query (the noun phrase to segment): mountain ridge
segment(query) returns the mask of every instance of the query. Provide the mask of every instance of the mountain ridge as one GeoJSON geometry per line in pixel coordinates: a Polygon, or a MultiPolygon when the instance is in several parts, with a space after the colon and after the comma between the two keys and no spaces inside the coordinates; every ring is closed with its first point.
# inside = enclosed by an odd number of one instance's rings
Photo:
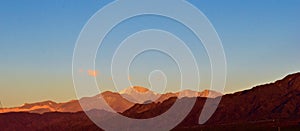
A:
{"type": "MultiPolygon", "coordinates": [[[[162,102],[168,98],[178,96],[179,92],[174,93],[168,92],[170,93],[160,94],[156,93],[144,87],[138,86],[132,86],[134,87],[129,87],[120,92],[116,92],[106,91],[99,94],[95,96],[89,97],[84,97],[78,100],[72,100],[65,102],[58,103],[50,100],[40,102],[30,103],[24,103],[22,106],[9,108],[0,108],[0,113],[15,112],[23,112],[40,113],[40,114],[48,112],[78,112],[83,110],[80,104],[84,104],[85,110],[89,110],[96,109],[110,111],[110,109],[102,105],[106,102],[114,110],[117,112],[123,112],[128,109],[136,103],[143,104],[154,102],[162,102]]],[[[185,92],[188,90],[183,90],[183,96],[188,97],[194,97],[198,96],[205,97],[209,97],[206,89],[202,92],[190,91],[188,92],[193,92],[198,94],[196,96],[185,92]]],[[[214,93],[213,97],[218,96],[223,94],[213,91],[208,91],[214,93]]]]}
{"type": "MultiPolygon", "coordinates": [[[[251,89],[224,95],[221,100],[215,112],[209,120],[205,124],[201,125],[198,124],[199,117],[204,104],[207,99],[217,100],[214,98],[197,97],[195,105],[190,112],[180,124],[176,126],[173,130],[200,130],[204,129],[211,130],[278,130],[278,128],[288,130],[300,130],[300,73],[295,73],[275,82],[254,87],[251,89]]],[[[50,112],[45,114],[25,113],[20,114],[18,113],[8,113],[0,114],[0,127],[6,127],[6,129],[21,129],[25,128],[36,129],[59,129],[55,127],[60,127],[60,129],[73,130],[80,130],[84,129],[101,130],[92,121],[88,119],[84,112],[70,113],[58,113],[50,112]],[[48,122],[45,126],[39,127],[39,122],[41,121],[48,122]],[[18,123],[19,120],[22,120],[23,125],[16,125],[11,123],[18,123]],[[48,121],[54,119],[57,121],[48,121]],[[28,118],[34,118],[33,120],[28,118]],[[9,123],[5,121],[10,121],[9,123]]],[[[183,98],[171,97],[163,102],[153,102],[145,104],[136,104],[122,113],[121,114],[128,117],[140,119],[145,119],[154,117],[163,113],[169,109],[176,100],[183,101],[188,101],[193,98],[183,98]]],[[[94,113],[99,114],[103,113],[100,117],[102,121],[111,120],[115,120],[114,114],[105,111],[101,111],[98,113],[94,109],[94,113]]],[[[116,125],[124,123],[124,121],[116,121],[112,124],[116,125]]],[[[136,123],[125,123],[133,127],[137,126],[136,123]]],[[[159,121],[159,123],[163,125],[167,121],[159,121]]]]}

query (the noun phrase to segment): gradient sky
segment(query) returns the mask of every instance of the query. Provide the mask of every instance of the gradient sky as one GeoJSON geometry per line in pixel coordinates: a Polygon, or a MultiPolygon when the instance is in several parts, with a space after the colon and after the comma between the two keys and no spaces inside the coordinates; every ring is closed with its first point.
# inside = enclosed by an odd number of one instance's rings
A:
{"type": "MultiPolygon", "coordinates": [[[[51,0],[46,1],[30,0],[23,1],[11,0],[2,0],[0,6],[0,61],[0,100],[4,106],[8,107],[20,105],[26,102],[28,103],[45,100],[53,100],[59,102],[75,99],[76,97],[72,81],[72,58],[74,46],[78,36],[85,23],[93,14],[110,1],[106,0],[51,0]]],[[[255,85],[271,82],[281,78],[288,74],[300,71],[300,35],[300,19],[299,15],[300,9],[300,1],[296,0],[263,0],[245,0],[241,1],[235,0],[188,0],[201,10],[209,19],[214,26],[222,41],[226,55],[228,67],[228,74],[225,92],[229,93],[250,88],[255,85]]],[[[176,33],[176,30],[171,31],[176,27],[178,33],[182,33],[183,39],[191,40],[190,45],[193,49],[199,65],[201,75],[203,79],[203,88],[209,88],[209,76],[210,78],[208,58],[202,46],[196,45],[193,40],[184,29],[175,23],[170,22],[166,19],[152,16],[146,16],[130,20],[120,24],[103,45],[106,51],[99,50],[99,57],[97,57],[97,68],[103,76],[100,80],[105,89],[110,90],[111,84],[107,75],[108,71],[106,66],[101,61],[107,60],[104,56],[116,47],[115,43],[124,36],[140,29],[152,27],[154,22],[157,27],[176,33]],[[169,23],[156,22],[160,20],[169,23]]],[[[150,71],[158,67],[167,72],[171,76],[175,76],[170,81],[177,79],[176,72],[178,73],[177,69],[173,62],[170,58],[163,54],[155,52],[148,52],[137,57],[132,66],[131,79],[136,85],[148,86],[146,79],[150,71]],[[154,57],[160,59],[150,59],[154,57]]],[[[172,86],[177,84],[173,82],[172,86]]]]}

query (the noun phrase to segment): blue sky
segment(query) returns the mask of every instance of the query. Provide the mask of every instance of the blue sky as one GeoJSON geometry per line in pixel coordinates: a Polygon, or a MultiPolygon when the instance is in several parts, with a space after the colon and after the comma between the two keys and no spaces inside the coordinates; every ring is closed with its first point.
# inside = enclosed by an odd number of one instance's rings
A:
{"type": "MultiPolygon", "coordinates": [[[[73,50],[78,36],[85,23],[93,14],[110,1],[106,0],[88,0],[84,1],[74,0],[52,0],[46,1],[30,0],[24,1],[7,0],[1,1],[0,8],[0,51],[1,53],[0,58],[1,62],[0,67],[0,99],[4,106],[15,106],[27,102],[31,102],[45,100],[65,101],[76,98],[72,82],[72,60],[73,50]]],[[[296,0],[278,1],[280,0],[247,0],[243,1],[233,0],[221,1],[223,0],[188,0],[194,5],[202,11],[208,18],[214,26],[222,41],[226,55],[228,67],[228,78],[225,91],[229,93],[236,91],[247,89],[255,85],[274,81],[288,74],[300,71],[300,50],[299,23],[300,1],[296,0]]],[[[169,58],[160,54],[154,52],[139,56],[133,64],[133,77],[146,78],[146,72],[161,64],[161,68],[172,67],[169,72],[176,72],[176,68],[169,58]],[[153,55],[161,59],[151,59],[151,63],[144,65],[142,63],[148,62],[153,55]],[[143,61],[145,57],[148,61],[143,61]]],[[[200,71],[204,77],[204,81],[209,81],[209,66],[203,47],[194,45],[190,35],[183,33],[183,37],[191,41],[190,46],[195,47],[194,52],[198,59],[198,64],[202,65],[200,71]]],[[[143,17],[145,18],[137,18],[134,22],[139,24],[134,26],[128,21],[128,27],[124,21],[123,31],[127,28],[132,30],[126,30],[125,34],[142,27],[151,27],[148,20],[151,18],[143,17]]],[[[167,26],[157,23],[156,26],[167,29],[171,29],[172,25],[177,27],[175,23],[170,22],[167,26]]],[[[132,80],[137,84],[141,84],[147,86],[146,82],[142,80],[132,80]]],[[[98,64],[97,68],[102,72],[106,71],[104,65],[98,64]]],[[[108,39],[107,44],[107,49],[114,49],[114,47],[108,39]]],[[[107,89],[111,88],[108,83],[104,83],[107,89]]],[[[99,58],[97,62],[101,63],[101,54],[99,54],[99,58]]],[[[118,37],[111,37],[112,40],[121,39],[118,37]]],[[[123,36],[119,34],[111,36],[123,36]]]]}

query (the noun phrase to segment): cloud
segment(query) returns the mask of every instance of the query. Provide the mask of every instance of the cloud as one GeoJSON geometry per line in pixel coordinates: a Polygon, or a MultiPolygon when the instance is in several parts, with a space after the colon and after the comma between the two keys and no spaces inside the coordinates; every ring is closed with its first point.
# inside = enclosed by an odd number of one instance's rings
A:
{"type": "Polygon", "coordinates": [[[98,71],[94,70],[88,70],[88,75],[94,77],[96,77],[98,75],[98,71]]]}

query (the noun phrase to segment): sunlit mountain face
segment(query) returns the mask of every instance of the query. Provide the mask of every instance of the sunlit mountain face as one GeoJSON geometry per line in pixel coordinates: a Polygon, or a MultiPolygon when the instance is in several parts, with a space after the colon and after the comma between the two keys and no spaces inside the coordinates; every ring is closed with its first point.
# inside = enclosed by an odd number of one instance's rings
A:
{"type": "MultiPolygon", "coordinates": [[[[196,96],[197,98],[195,105],[183,121],[172,130],[260,130],[276,130],[280,129],[285,130],[299,130],[300,116],[300,73],[295,73],[273,83],[257,86],[251,89],[229,94],[223,95],[220,103],[217,109],[211,118],[205,123],[201,125],[198,122],[200,114],[206,99],[215,100],[216,98],[210,97],[196,96]]],[[[83,129],[98,130],[102,130],[89,119],[79,108],[78,101],[72,101],[64,103],[57,103],[49,101],[30,104],[26,104],[17,108],[11,108],[10,111],[25,111],[23,112],[9,112],[9,109],[1,109],[0,120],[0,127],[4,130],[40,130],[51,129],[78,130],[83,129]],[[78,112],[70,109],[76,109],[78,112]],[[33,113],[28,113],[28,111],[33,113]]],[[[159,115],[167,111],[177,100],[182,101],[190,101],[193,96],[188,96],[194,91],[185,91],[188,97],[178,98],[175,93],[169,93],[161,95],[163,96],[171,96],[161,102],[137,103],[129,102],[122,97],[122,93],[129,95],[133,92],[138,93],[146,93],[151,91],[142,87],[131,87],[119,93],[106,92],[102,93],[103,97],[115,108],[119,110],[121,115],[137,119],[148,119],[159,115]],[[116,101],[123,104],[114,105],[116,101]]],[[[121,124],[125,121],[118,121],[115,113],[110,112],[103,109],[95,109],[91,108],[88,113],[93,114],[103,121],[111,121],[115,124],[121,124]]],[[[93,102],[92,101],[101,94],[93,97],[87,97],[82,99],[93,102]]],[[[132,128],[138,126],[137,123],[126,123],[131,125],[132,128]]],[[[168,122],[166,121],[160,121],[160,125],[168,122]]],[[[207,91],[197,93],[207,94],[207,91]]]]}
{"type": "Polygon", "coordinates": [[[93,109],[110,111],[111,110],[104,106],[104,103],[107,103],[111,108],[117,112],[123,112],[131,107],[135,104],[144,104],[162,102],[172,97],[178,97],[181,93],[180,98],[185,97],[201,97],[214,98],[222,95],[223,94],[213,91],[205,90],[201,92],[198,92],[190,90],[184,90],[180,92],[176,92],[172,93],[173,92],[163,94],[159,94],[152,91],[147,88],[139,86],[132,86],[134,87],[129,87],[119,92],[113,92],[107,91],[95,96],[81,98],[80,100],[72,100],[67,102],[62,103],[58,103],[51,101],[46,101],[34,103],[29,103],[31,104],[26,103],[20,107],[8,108],[1,108],[0,113],[15,112],[24,112],[39,113],[41,114],[47,112],[77,112],[83,110],[80,105],[79,101],[83,104],[84,107],[88,108],[84,110],[94,110],[93,109]]]}

